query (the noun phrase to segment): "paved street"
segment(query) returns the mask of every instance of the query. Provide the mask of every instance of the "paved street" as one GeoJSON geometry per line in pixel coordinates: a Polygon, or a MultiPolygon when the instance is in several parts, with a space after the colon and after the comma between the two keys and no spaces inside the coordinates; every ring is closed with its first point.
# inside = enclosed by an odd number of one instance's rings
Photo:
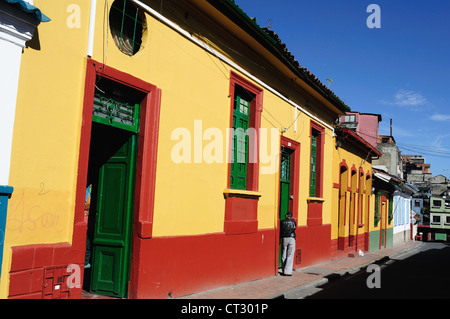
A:
{"type": "Polygon", "coordinates": [[[355,257],[346,257],[300,269],[294,272],[292,277],[278,276],[271,277],[219,288],[179,297],[183,299],[291,299],[301,299],[323,290],[320,288],[315,288],[328,283],[340,280],[367,268],[367,266],[384,260],[395,259],[409,251],[416,249],[424,243],[420,242],[410,241],[405,244],[381,250],[355,257]]]}
{"type": "Polygon", "coordinates": [[[366,299],[373,298],[414,299],[418,298],[422,299],[431,298],[450,298],[450,291],[448,288],[450,285],[450,245],[442,242],[427,242],[405,253],[394,258],[387,258],[377,264],[380,266],[379,278],[380,288],[368,288],[367,282],[375,283],[374,272],[367,272],[367,269],[362,270],[355,274],[346,276],[338,280],[332,281],[320,288],[313,288],[308,292],[313,294],[309,296],[305,296],[304,299],[336,299],[349,298],[356,299],[361,298],[366,299]]]}

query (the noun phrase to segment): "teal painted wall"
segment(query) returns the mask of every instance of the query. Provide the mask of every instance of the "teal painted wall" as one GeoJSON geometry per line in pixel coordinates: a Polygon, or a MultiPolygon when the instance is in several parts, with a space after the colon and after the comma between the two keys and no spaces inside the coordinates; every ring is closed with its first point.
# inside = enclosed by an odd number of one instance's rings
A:
{"type": "Polygon", "coordinates": [[[4,185],[0,186],[0,276],[1,278],[1,274],[3,255],[4,242],[5,234],[5,230],[7,215],[8,200],[13,192],[13,187],[9,186],[2,186],[4,185]]]}
{"type": "MultiPolygon", "coordinates": [[[[369,252],[371,252],[379,250],[380,244],[380,232],[379,230],[375,230],[370,232],[369,237],[369,252]]],[[[382,248],[384,248],[384,244],[385,240],[386,240],[386,248],[390,248],[393,247],[393,228],[388,228],[386,234],[386,239],[384,237],[385,237],[385,233],[383,231],[382,236],[382,248]]]]}

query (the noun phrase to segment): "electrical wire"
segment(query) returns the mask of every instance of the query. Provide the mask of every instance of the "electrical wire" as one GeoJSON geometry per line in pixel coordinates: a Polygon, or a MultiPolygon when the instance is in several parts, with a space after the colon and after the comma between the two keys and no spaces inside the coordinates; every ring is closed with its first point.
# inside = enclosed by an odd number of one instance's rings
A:
{"type": "MultiPolygon", "coordinates": [[[[446,158],[450,158],[450,150],[448,151],[444,151],[442,150],[447,150],[447,148],[430,146],[426,145],[413,144],[401,143],[395,142],[396,146],[400,148],[405,149],[409,151],[420,153],[427,153],[427,155],[446,158]],[[441,149],[442,151],[437,150],[435,149],[441,149]]],[[[360,135],[372,138],[378,139],[378,136],[374,136],[366,133],[361,132],[357,132],[358,135],[360,135]]]]}

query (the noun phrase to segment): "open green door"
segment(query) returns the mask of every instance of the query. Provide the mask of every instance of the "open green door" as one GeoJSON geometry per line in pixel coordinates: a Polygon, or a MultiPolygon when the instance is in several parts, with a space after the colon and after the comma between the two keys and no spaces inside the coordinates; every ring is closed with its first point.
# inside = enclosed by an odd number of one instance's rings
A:
{"type": "Polygon", "coordinates": [[[91,209],[94,216],[92,242],[92,257],[91,292],[111,296],[126,297],[129,278],[129,269],[131,245],[131,236],[133,217],[133,213],[137,136],[129,132],[93,122],[92,151],[90,167],[97,178],[97,183],[93,183],[92,191],[93,201],[91,209]]]}
{"type": "Polygon", "coordinates": [[[91,268],[85,267],[86,289],[93,293],[123,298],[127,296],[130,269],[132,233],[134,210],[134,198],[140,112],[140,104],[144,94],[127,86],[106,78],[97,78],[94,97],[87,186],[92,185],[87,237],[86,259],[91,268]]]}
{"type": "MultiPolygon", "coordinates": [[[[290,193],[291,179],[291,153],[286,150],[282,150],[281,154],[280,173],[280,198],[279,217],[280,221],[286,219],[285,215],[289,212],[290,203],[290,199],[291,191],[290,193]]],[[[280,240],[279,259],[279,267],[281,267],[281,263],[282,247],[280,240]]]]}

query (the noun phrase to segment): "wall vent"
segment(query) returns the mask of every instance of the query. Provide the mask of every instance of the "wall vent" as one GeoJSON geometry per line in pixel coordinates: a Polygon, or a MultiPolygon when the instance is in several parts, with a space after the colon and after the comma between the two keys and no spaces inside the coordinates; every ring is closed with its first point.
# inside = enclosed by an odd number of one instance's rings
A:
{"type": "Polygon", "coordinates": [[[46,268],[44,271],[43,294],[43,299],[70,299],[70,290],[68,286],[68,279],[70,274],[67,270],[67,266],[51,268],[46,268]]]}

